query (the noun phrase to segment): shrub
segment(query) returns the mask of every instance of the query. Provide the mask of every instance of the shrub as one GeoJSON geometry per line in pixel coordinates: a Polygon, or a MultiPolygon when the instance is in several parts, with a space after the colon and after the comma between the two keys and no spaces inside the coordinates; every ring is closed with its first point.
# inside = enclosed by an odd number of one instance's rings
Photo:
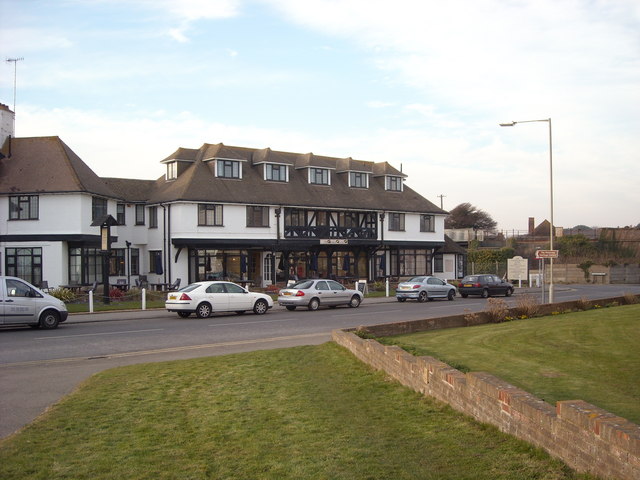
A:
{"type": "Polygon", "coordinates": [[[77,298],[76,293],[69,289],[60,287],[61,288],[51,289],[49,290],[49,294],[58,299],[66,303],[70,303],[74,302],[77,298]]]}
{"type": "Polygon", "coordinates": [[[479,323],[479,315],[467,309],[464,309],[465,313],[464,318],[466,322],[470,325],[475,325],[479,323]]]}
{"type": "Polygon", "coordinates": [[[115,300],[121,300],[124,296],[124,291],[118,288],[114,288],[110,289],[109,294],[110,299],[115,300]]]}
{"type": "Polygon", "coordinates": [[[537,299],[533,295],[526,295],[518,296],[516,301],[515,312],[519,317],[524,316],[528,318],[535,316],[540,311],[540,305],[537,299]]]}
{"type": "Polygon", "coordinates": [[[626,305],[636,304],[640,302],[640,298],[636,295],[631,293],[625,293],[624,296],[624,300],[626,305]]]}
{"type": "Polygon", "coordinates": [[[487,301],[487,306],[485,310],[491,322],[496,323],[504,322],[509,314],[509,308],[506,303],[503,299],[495,298],[489,298],[487,301]]]}

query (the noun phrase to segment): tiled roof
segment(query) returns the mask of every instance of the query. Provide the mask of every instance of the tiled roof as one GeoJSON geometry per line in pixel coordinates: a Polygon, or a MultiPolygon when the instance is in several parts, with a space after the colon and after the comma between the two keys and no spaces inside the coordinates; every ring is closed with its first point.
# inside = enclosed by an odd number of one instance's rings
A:
{"type": "MultiPolygon", "coordinates": [[[[103,179],[107,186],[121,198],[133,202],[145,202],[151,197],[156,186],[159,180],[147,180],[116,178],[110,178],[108,177],[103,179]]],[[[161,182],[164,183],[164,177],[162,177],[161,182]]]]}
{"type": "Polygon", "coordinates": [[[205,144],[201,148],[196,161],[174,180],[165,182],[159,181],[156,189],[149,199],[150,203],[181,201],[267,205],[281,205],[341,209],[362,209],[445,214],[446,212],[405,185],[403,192],[385,191],[384,175],[406,176],[386,162],[377,163],[309,154],[299,154],[261,149],[205,144]],[[242,167],[242,179],[215,178],[213,162],[205,161],[216,158],[244,160],[242,167]],[[284,163],[297,166],[289,169],[289,183],[264,181],[262,162],[284,163]],[[332,169],[330,186],[308,184],[306,166],[324,167],[332,169]],[[369,188],[352,188],[348,186],[348,170],[376,173],[370,180],[369,188]]]}
{"type": "Polygon", "coordinates": [[[84,192],[114,198],[119,197],[104,182],[57,136],[50,137],[16,138],[11,139],[11,157],[0,159],[0,194],[35,193],[84,192]]]}

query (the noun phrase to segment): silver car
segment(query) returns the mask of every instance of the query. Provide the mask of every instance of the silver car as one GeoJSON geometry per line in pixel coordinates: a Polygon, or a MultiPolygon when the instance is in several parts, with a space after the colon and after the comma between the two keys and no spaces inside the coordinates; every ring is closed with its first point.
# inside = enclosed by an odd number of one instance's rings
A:
{"type": "Polygon", "coordinates": [[[431,301],[437,298],[446,298],[449,300],[454,300],[457,291],[456,287],[436,277],[430,276],[416,276],[406,281],[399,283],[396,292],[396,297],[399,302],[403,302],[409,299],[414,299],[419,302],[423,302],[427,300],[431,301]]]}
{"type": "Polygon", "coordinates": [[[294,310],[299,306],[303,306],[313,311],[318,309],[322,305],[334,308],[339,305],[347,305],[350,307],[355,308],[359,306],[363,299],[362,293],[358,290],[348,289],[341,284],[333,280],[321,279],[310,279],[306,280],[301,280],[294,284],[284,289],[280,290],[278,298],[278,304],[285,307],[289,310],[294,310]]]}

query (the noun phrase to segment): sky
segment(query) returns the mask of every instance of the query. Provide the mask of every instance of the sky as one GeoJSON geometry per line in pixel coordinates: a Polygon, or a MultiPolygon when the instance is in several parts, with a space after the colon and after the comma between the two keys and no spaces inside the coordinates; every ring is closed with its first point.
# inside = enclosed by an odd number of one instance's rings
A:
{"type": "Polygon", "coordinates": [[[447,211],[466,201],[490,214],[505,231],[526,230],[530,216],[538,223],[550,218],[553,192],[554,224],[568,228],[578,225],[620,227],[640,224],[640,0],[180,0],[0,0],[0,51],[3,61],[0,67],[0,102],[16,110],[16,137],[58,136],[100,176],[154,179],[166,173],[160,161],[180,147],[193,148],[209,143],[388,162],[408,175],[405,184],[447,211]],[[501,128],[499,123],[541,120],[501,128]]]}

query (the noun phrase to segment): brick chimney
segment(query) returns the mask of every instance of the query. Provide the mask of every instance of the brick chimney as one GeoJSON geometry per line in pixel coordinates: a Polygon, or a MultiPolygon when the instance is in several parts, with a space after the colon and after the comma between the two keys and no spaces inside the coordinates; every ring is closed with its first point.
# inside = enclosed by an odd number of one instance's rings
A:
{"type": "Polygon", "coordinates": [[[529,235],[533,235],[534,234],[535,226],[535,221],[534,217],[529,217],[528,222],[528,233],[529,235]]]}
{"type": "Polygon", "coordinates": [[[14,136],[14,119],[15,115],[13,111],[10,110],[8,106],[0,103],[0,149],[4,145],[6,138],[14,136]]]}

